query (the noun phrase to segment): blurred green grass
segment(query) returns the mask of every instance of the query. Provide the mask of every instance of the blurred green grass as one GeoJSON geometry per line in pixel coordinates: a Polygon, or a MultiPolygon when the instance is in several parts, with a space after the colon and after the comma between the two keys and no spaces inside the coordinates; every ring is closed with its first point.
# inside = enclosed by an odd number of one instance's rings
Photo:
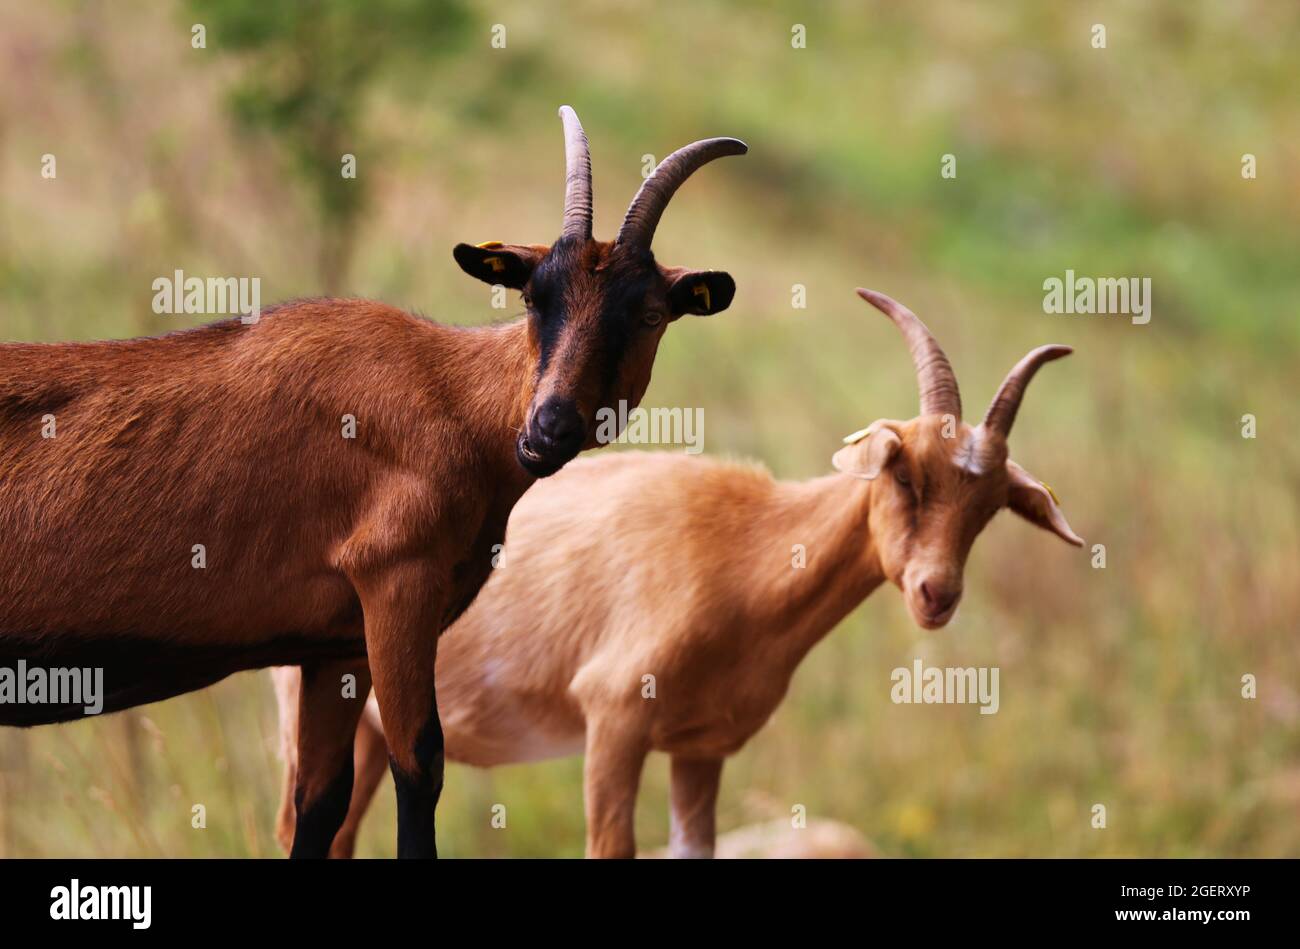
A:
{"type": "MultiPolygon", "coordinates": [[[[1300,656],[1297,652],[1300,449],[1295,442],[1300,150],[1293,75],[1300,11],[1271,3],[891,4],[583,3],[557,8],[506,0],[479,14],[464,48],[395,71],[367,101],[366,127],[377,145],[357,157],[376,199],[361,228],[348,290],[461,324],[494,320],[485,289],[456,270],[449,251],[458,240],[550,241],[558,231],[562,181],[559,103],[576,106],[592,141],[598,235],[611,236],[638,182],[642,158],[710,134],[746,138],[751,155],[706,168],[676,198],[655,243],[663,262],[730,269],[740,289],[728,313],[677,324],[664,340],[647,404],[704,406],[707,452],[759,457],[783,478],[823,473],[840,436],[875,418],[914,414],[915,382],[898,334],[851,294],[860,284],[904,300],[930,324],[954,361],[973,415],[1022,352],[1045,341],[1071,343],[1077,352],[1034,382],[1012,440],[1015,457],[1056,488],[1077,531],[1107,548],[1107,568],[1004,515],[976,545],[959,620],[939,634],[916,631],[892,588],[881,589],[810,655],[773,722],[725,769],[719,826],[788,814],[792,804],[857,826],[890,856],[1300,856],[1300,656]],[[982,717],[966,706],[892,706],[888,673],[918,656],[935,665],[1000,665],[1001,712],[982,717]],[[1044,315],[1041,282],[1070,268],[1082,275],[1151,276],[1155,316],[1142,328],[1121,317],[1044,315]],[[1242,153],[1258,155],[1259,180],[1240,178],[1242,153]],[[1243,673],[1259,677],[1259,699],[1239,698],[1243,673]],[[1259,439],[1240,438],[1242,414],[1258,415],[1259,439]],[[790,48],[793,22],[807,25],[808,49],[790,48]],[[490,48],[491,24],[507,25],[507,49],[490,48]],[[1107,805],[1108,828],[1090,829],[1092,804],[1107,805]],[[958,178],[939,177],[942,154],[957,155],[958,178]],[[1108,49],[1088,45],[1096,22],[1107,25],[1108,49]],[[808,309],[790,308],[794,283],[807,286],[808,309]]],[[[135,3],[84,3],[0,10],[0,338],[22,340],[121,337],[183,325],[149,310],[152,278],[172,272],[261,275],[263,302],[318,292],[311,204],[283,173],[272,142],[234,131],[222,107],[239,62],[190,48],[187,8],[135,3]],[[43,153],[58,155],[58,179],[39,178],[43,153]]],[[[204,692],[99,721],[0,735],[0,855],[270,855],[279,782],[272,697],[265,676],[245,673],[204,692]],[[190,828],[193,804],[207,807],[207,830],[190,828]]],[[[440,848],[448,855],[578,856],[582,850],[581,762],[577,759],[479,772],[452,766],[439,816],[440,848]],[[508,806],[507,829],[489,826],[494,803],[508,806]]],[[[637,819],[643,847],[667,838],[666,762],[651,757],[637,819]]],[[[382,791],[360,845],[362,855],[392,855],[392,794],[382,791]]]]}

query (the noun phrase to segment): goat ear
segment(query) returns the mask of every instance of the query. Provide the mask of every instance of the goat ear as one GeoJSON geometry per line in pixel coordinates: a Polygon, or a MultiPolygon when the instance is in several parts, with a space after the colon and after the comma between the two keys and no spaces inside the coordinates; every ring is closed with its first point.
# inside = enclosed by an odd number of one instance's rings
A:
{"type": "Polygon", "coordinates": [[[1034,478],[1016,463],[1009,460],[1005,464],[1010,481],[1008,506],[1014,512],[1034,525],[1052,532],[1065,541],[1075,546],[1083,546],[1085,541],[1073,532],[1063,514],[1054,493],[1048,486],[1034,478]]]}
{"type": "Polygon", "coordinates": [[[693,271],[677,270],[666,273],[669,283],[669,303],[674,317],[686,314],[711,315],[728,308],[733,299],[736,288],[734,280],[728,273],[719,271],[693,271]]]}
{"type": "Polygon", "coordinates": [[[453,257],[462,269],[471,276],[491,285],[503,285],[512,289],[522,289],[527,283],[535,266],[545,254],[547,248],[530,245],[507,245],[492,240],[479,245],[457,244],[453,251],[453,257]]]}
{"type": "Polygon", "coordinates": [[[839,471],[866,480],[874,480],[897,453],[901,446],[901,438],[892,428],[874,423],[867,428],[845,440],[851,442],[836,452],[832,458],[832,464],[839,471]]]}

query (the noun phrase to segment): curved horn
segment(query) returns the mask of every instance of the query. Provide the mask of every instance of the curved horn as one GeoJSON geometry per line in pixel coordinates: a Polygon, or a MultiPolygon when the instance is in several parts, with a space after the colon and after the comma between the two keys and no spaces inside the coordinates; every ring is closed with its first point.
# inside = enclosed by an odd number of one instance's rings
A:
{"type": "Polygon", "coordinates": [[[1044,345],[1033,350],[1020,360],[1008,374],[999,388],[981,424],[987,429],[1001,434],[1004,438],[1009,435],[1026,388],[1040,367],[1046,363],[1073,353],[1072,347],[1061,345],[1044,345]]]}
{"type": "Polygon", "coordinates": [[[745,154],[748,149],[746,143],[733,138],[713,138],[695,142],[679,149],[661,161],[641,186],[629,207],[615,243],[636,250],[649,248],[663,211],[675,192],[688,177],[705,164],[719,157],[745,154]]]}
{"type": "Polygon", "coordinates": [[[566,173],[565,198],[562,237],[577,237],[586,240],[591,238],[593,209],[591,169],[588,140],[576,113],[569,105],[560,106],[559,113],[563,123],[565,138],[566,173]]]}
{"type": "Polygon", "coordinates": [[[914,364],[920,391],[921,415],[951,414],[959,421],[963,415],[958,384],[951,365],[943,351],[924,323],[909,309],[886,295],[867,289],[857,288],[858,295],[890,318],[905,337],[914,364]]]}

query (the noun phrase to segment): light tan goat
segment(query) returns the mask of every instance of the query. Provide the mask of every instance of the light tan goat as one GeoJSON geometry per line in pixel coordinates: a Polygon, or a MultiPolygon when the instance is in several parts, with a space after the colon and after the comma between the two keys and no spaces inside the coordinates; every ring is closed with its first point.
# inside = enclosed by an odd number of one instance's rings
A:
{"type": "MultiPolygon", "coordinates": [[[[879,420],[847,440],[831,461],[839,473],[800,483],[776,481],[763,469],[672,454],[631,453],[581,460],[529,490],[511,513],[503,563],[440,645],[436,671],[448,758],[482,767],[584,753],[588,856],[634,856],[633,810],[644,758],[651,749],[671,754],[672,855],[711,856],[715,846],[715,805],[723,759],[737,751],[773,714],[804,655],[884,580],[899,586],[915,622],[931,630],[949,621],[961,596],[964,563],[978,533],[1003,506],[1076,546],[1083,544],[1067,524],[1051,491],[1009,459],[1006,440],[1027,384],[1042,364],[1071,352],[1064,346],[1040,346],[1011,369],[979,426],[964,425],[956,377],[938,344],[912,312],[880,293],[857,291],[892,319],[908,341],[921,389],[921,415],[909,421],[879,420]],[[794,544],[804,545],[806,566],[792,568],[794,544]],[[654,698],[647,697],[646,676],[654,676],[654,698]]],[[[385,768],[386,750],[374,708],[363,719],[356,746],[357,782],[348,819],[331,852],[350,856],[359,820],[385,768]]],[[[286,847],[293,831],[295,670],[276,670],[289,772],[279,834],[286,847]]]]}

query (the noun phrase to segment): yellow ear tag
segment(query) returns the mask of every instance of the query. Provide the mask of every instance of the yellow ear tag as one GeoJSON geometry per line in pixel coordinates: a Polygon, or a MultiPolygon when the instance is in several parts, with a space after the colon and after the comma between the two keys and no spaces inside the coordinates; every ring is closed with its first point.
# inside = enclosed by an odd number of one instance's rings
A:
{"type": "Polygon", "coordinates": [[[872,428],[869,426],[853,433],[843,438],[843,443],[847,445],[851,445],[860,441],[872,433],[872,428]]]}
{"type": "Polygon", "coordinates": [[[484,258],[484,263],[485,263],[491,266],[494,272],[500,272],[504,270],[506,266],[503,260],[499,257],[492,257],[484,258]]]}
{"type": "Polygon", "coordinates": [[[704,308],[711,311],[711,300],[708,285],[701,283],[695,285],[692,291],[693,295],[698,297],[702,297],[704,301],[704,308]]]}
{"type": "Polygon", "coordinates": [[[475,245],[478,249],[496,249],[504,246],[502,242],[493,240],[489,240],[475,245]]]}
{"type": "Polygon", "coordinates": [[[1060,500],[1051,486],[1043,482],[1039,482],[1042,487],[1047,491],[1055,503],[1060,507],[1060,500]]]}

